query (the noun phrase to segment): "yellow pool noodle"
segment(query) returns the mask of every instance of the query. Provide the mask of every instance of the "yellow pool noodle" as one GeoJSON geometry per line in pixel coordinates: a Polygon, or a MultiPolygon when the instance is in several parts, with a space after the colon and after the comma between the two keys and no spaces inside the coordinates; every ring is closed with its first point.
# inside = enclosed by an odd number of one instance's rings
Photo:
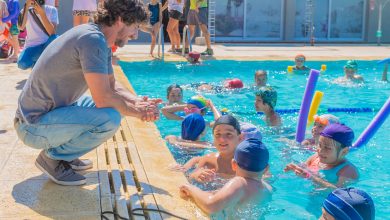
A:
{"type": "Polygon", "coordinates": [[[324,94],[324,93],[320,91],[316,91],[315,93],[312,101],[311,104],[308,117],[308,121],[307,123],[308,125],[312,124],[314,120],[313,118],[314,116],[317,112],[321,101],[324,94]]]}
{"type": "Polygon", "coordinates": [[[293,66],[287,66],[287,71],[288,73],[292,73],[293,71],[293,66]]]}

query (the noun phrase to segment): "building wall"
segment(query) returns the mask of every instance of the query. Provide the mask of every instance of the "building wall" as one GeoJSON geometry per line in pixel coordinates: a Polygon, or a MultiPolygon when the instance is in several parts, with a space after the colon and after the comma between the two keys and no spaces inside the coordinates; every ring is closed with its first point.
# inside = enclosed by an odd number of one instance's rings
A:
{"type": "MultiPolygon", "coordinates": [[[[280,0],[281,14],[281,20],[279,21],[281,25],[280,32],[280,37],[273,34],[271,28],[265,27],[264,32],[268,31],[272,34],[265,34],[261,33],[267,21],[260,20],[259,22],[262,26],[256,31],[244,31],[241,29],[234,32],[239,34],[244,34],[241,32],[247,32],[248,37],[245,39],[241,37],[234,36],[230,37],[217,37],[217,40],[227,42],[231,41],[240,42],[301,42],[306,40],[304,39],[297,39],[296,34],[295,25],[297,2],[304,0],[280,0]],[[257,34],[261,37],[256,38],[258,39],[252,37],[257,34]]],[[[376,33],[378,24],[378,7],[377,4],[374,10],[370,10],[369,0],[364,0],[366,17],[363,22],[364,26],[364,31],[362,40],[326,40],[322,41],[327,43],[338,42],[369,43],[377,43],[376,33]]],[[[60,34],[71,28],[73,26],[72,15],[72,10],[73,0],[60,0],[59,11],[59,17],[60,23],[56,30],[60,34]]],[[[232,4],[232,16],[239,15],[246,11],[248,15],[254,15],[256,12],[261,10],[260,5],[256,2],[260,0],[240,0],[241,5],[237,8],[234,9],[236,0],[231,0],[232,4]],[[254,6],[252,8],[248,8],[245,4],[250,4],[254,6]]],[[[390,3],[388,3],[382,13],[382,43],[390,43],[390,3]]],[[[150,42],[150,36],[146,33],[140,32],[139,37],[135,42],[150,42]]],[[[221,7],[225,7],[230,0],[216,0],[217,14],[221,7]]],[[[247,16],[247,21],[241,22],[247,25],[251,23],[251,20],[258,18],[247,16]]],[[[25,1],[26,0],[20,0],[21,9],[25,1]]],[[[272,26],[277,27],[277,23],[272,26]]],[[[144,2],[148,2],[148,0],[144,0],[144,2]]],[[[381,0],[376,0],[377,2],[381,0]]]]}

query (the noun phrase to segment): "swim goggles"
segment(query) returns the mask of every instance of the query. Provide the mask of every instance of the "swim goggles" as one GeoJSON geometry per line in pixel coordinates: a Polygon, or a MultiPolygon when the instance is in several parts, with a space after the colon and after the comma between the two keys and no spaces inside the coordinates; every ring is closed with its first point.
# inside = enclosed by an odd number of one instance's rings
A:
{"type": "Polygon", "coordinates": [[[303,62],[305,61],[305,58],[301,57],[299,57],[294,60],[298,61],[303,62]]]}
{"type": "Polygon", "coordinates": [[[185,107],[184,110],[185,114],[187,114],[196,113],[201,114],[201,111],[207,107],[199,108],[195,107],[191,108],[185,107]]]}
{"type": "Polygon", "coordinates": [[[314,122],[321,123],[319,124],[325,125],[329,125],[329,120],[323,117],[317,116],[319,115],[314,115],[314,122]]]}

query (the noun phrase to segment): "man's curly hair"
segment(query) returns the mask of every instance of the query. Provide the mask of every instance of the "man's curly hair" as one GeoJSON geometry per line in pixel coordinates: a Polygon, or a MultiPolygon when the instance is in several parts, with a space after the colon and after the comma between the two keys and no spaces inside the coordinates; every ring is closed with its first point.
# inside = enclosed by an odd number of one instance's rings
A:
{"type": "Polygon", "coordinates": [[[123,22],[127,25],[131,25],[135,23],[139,23],[138,24],[147,22],[149,18],[149,14],[144,5],[140,0],[105,0],[102,6],[99,7],[98,11],[95,15],[94,19],[96,24],[106,25],[107,26],[111,26],[117,21],[120,16],[123,22]]]}

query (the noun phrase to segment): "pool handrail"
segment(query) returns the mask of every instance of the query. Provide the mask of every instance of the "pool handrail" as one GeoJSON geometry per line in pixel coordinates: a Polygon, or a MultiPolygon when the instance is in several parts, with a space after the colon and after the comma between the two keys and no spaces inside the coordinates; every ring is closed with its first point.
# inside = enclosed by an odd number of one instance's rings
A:
{"type": "Polygon", "coordinates": [[[161,59],[164,60],[164,37],[163,24],[161,24],[158,36],[158,56],[160,56],[160,47],[161,45],[162,56],[161,54],[161,59]]]}
{"type": "Polygon", "coordinates": [[[184,25],[186,26],[183,28],[183,32],[182,49],[182,56],[186,55],[185,54],[185,46],[186,40],[188,40],[189,46],[189,52],[192,51],[192,45],[191,38],[190,33],[191,35],[188,25],[184,25]]]}

